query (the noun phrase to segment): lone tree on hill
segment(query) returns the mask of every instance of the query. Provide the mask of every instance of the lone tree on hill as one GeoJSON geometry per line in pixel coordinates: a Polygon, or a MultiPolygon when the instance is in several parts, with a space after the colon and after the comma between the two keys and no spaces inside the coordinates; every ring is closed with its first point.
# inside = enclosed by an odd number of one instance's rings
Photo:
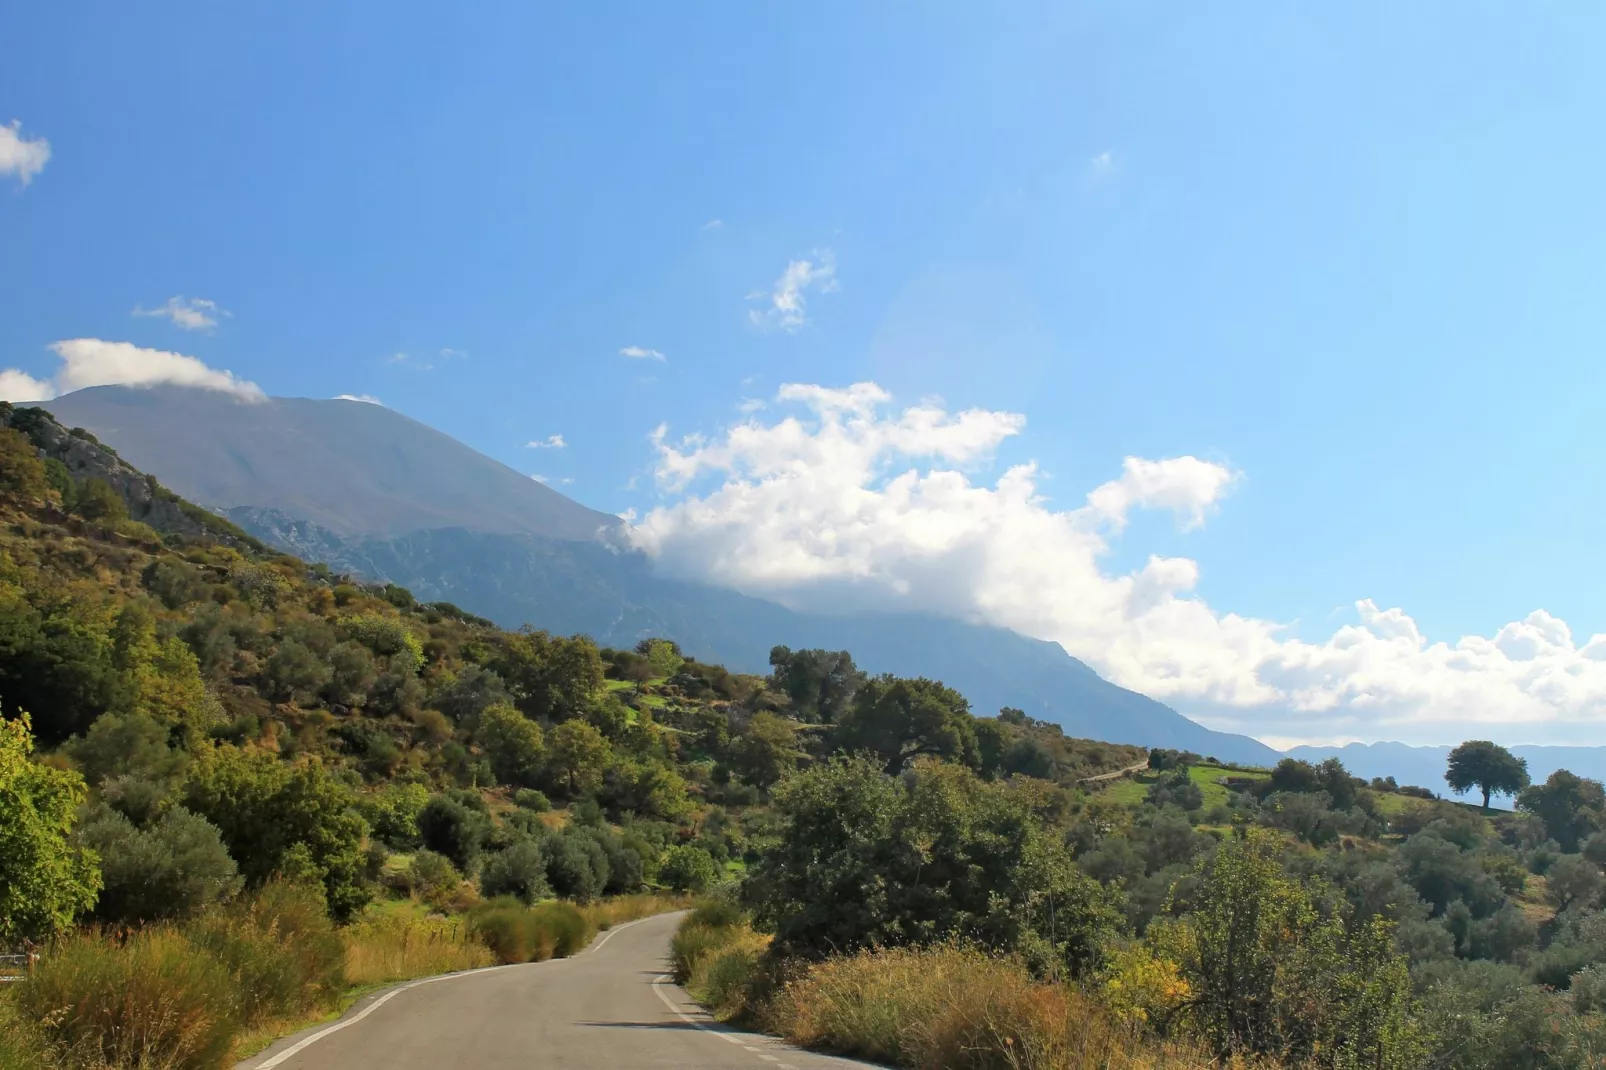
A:
{"type": "Polygon", "coordinates": [[[1450,752],[1445,780],[1458,793],[1477,787],[1482,791],[1484,811],[1488,810],[1492,793],[1513,796],[1530,784],[1526,760],[1515,756],[1509,750],[1492,742],[1475,740],[1465,742],[1450,752]]]}

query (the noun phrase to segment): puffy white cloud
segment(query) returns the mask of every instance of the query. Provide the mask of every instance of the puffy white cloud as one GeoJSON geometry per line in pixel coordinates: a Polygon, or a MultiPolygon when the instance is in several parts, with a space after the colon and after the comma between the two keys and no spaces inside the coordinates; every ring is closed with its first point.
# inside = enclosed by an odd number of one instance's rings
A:
{"type": "Polygon", "coordinates": [[[1283,624],[1214,608],[1195,594],[1200,568],[1193,559],[1155,556],[1125,574],[1108,568],[1108,551],[1134,509],[1166,509],[1184,530],[1204,522],[1241,477],[1230,466],[1194,457],[1124,460],[1120,474],[1064,508],[1042,496],[1036,464],[1016,464],[987,479],[978,470],[1026,425],[1019,414],[975,409],[955,413],[928,403],[898,409],[875,383],[837,389],[792,384],[778,391],[772,417],[749,416],[718,434],[672,440],[666,427],[655,430],[656,478],[669,500],[634,523],[631,538],[670,570],[803,608],[867,607],[926,611],[995,624],[1059,643],[1116,682],[1167,701],[1211,725],[1287,741],[1372,738],[1455,743],[1474,731],[1515,742],[1606,742],[1606,634],[1577,644],[1565,623],[1540,610],[1496,633],[1431,643],[1408,614],[1362,598],[1353,603],[1356,619],[1319,642],[1301,640],[1283,624]]]}
{"type": "Polygon", "coordinates": [[[48,141],[42,137],[30,139],[22,137],[20,120],[14,120],[9,124],[0,124],[0,175],[14,175],[22,185],[27,185],[44,167],[51,157],[51,149],[48,141]]]}
{"type": "Polygon", "coordinates": [[[562,434],[554,433],[546,438],[527,442],[525,447],[535,449],[564,449],[567,444],[562,434]]]}
{"type": "Polygon", "coordinates": [[[0,400],[12,402],[27,402],[48,400],[57,395],[52,384],[15,369],[0,370],[0,400]]]}
{"type": "Polygon", "coordinates": [[[768,307],[750,310],[749,317],[753,324],[763,327],[774,327],[794,332],[806,323],[806,291],[813,289],[823,293],[838,290],[834,252],[828,248],[813,251],[810,259],[791,260],[770,291],[751,294],[748,298],[768,301],[768,307]]]}
{"type": "Polygon", "coordinates": [[[145,309],[137,305],[132,314],[138,316],[167,318],[175,325],[186,330],[209,330],[216,327],[220,316],[225,317],[233,315],[212,300],[174,296],[162,305],[152,309],[145,309]]]}
{"type": "Polygon", "coordinates": [[[40,380],[16,369],[0,370],[0,391],[7,400],[48,400],[61,394],[86,387],[117,384],[144,388],[165,383],[223,391],[252,402],[266,397],[256,384],[236,378],[231,372],[214,369],[192,356],[141,347],[128,343],[86,338],[54,342],[50,347],[63,362],[50,381],[40,380]],[[26,393],[32,397],[11,396],[26,393]]]}
{"type": "Polygon", "coordinates": [[[642,359],[666,362],[666,356],[658,350],[633,345],[624,347],[619,350],[620,355],[633,359],[642,359]]]}
{"type": "Polygon", "coordinates": [[[333,400],[338,400],[370,404],[384,407],[383,402],[376,397],[368,394],[342,394],[334,396],[333,400]]]}

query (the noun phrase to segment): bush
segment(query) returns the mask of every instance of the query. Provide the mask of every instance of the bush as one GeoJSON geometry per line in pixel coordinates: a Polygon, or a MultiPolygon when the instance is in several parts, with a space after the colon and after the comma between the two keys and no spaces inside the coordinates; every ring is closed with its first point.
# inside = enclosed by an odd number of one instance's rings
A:
{"type": "Polygon", "coordinates": [[[521,788],[514,792],[513,801],[518,807],[538,813],[546,812],[552,809],[552,805],[547,795],[538,789],[528,788],[521,788]]]}
{"type": "Polygon", "coordinates": [[[407,871],[408,884],[412,894],[427,903],[435,904],[442,901],[459,886],[461,878],[450,859],[436,852],[421,848],[409,859],[407,871]]]}
{"type": "Polygon", "coordinates": [[[531,908],[508,895],[488,902],[470,913],[469,923],[478,938],[488,946],[500,963],[506,964],[566,957],[584,949],[596,930],[584,913],[571,904],[561,902],[547,903],[531,908]]]}
{"type": "Polygon", "coordinates": [[[166,1070],[214,1070],[227,1062],[238,1021],[229,972],[214,957],[195,953],[195,947],[173,928],[155,928],[133,933],[120,944],[93,930],[65,938],[44,958],[29,981],[16,987],[15,998],[24,1015],[44,1024],[50,1041],[60,1048],[88,1055],[111,1067],[160,1067],[166,1070]]]}
{"type": "Polygon", "coordinates": [[[457,800],[443,796],[431,799],[418,815],[417,824],[422,842],[427,848],[445,856],[461,871],[468,872],[477,860],[491,826],[486,817],[457,800]]]}

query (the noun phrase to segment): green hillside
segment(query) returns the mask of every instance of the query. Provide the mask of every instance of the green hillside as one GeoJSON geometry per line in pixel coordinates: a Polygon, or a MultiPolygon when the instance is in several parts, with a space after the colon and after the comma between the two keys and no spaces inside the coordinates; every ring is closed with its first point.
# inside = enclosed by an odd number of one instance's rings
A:
{"type": "MultiPolygon", "coordinates": [[[[1586,1067],[1606,1042],[1606,792],[1562,771],[1518,795],[1518,812],[1490,814],[1384,781],[1359,781],[1335,761],[1248,769],[1189,754],[1075,739],[1014,709],[983,717],[941,681],[864,675],[846,651],[774,649],[765,676],[696,661],[663,639],[611,650],[582,637],[506,630],[459,609],[271,551],[224,520],[180,500],[92,439],[30,409],[0,409],[0,949],[41,948],[38,976],[0,994],[0,1066],[147,1066],[118,1045],[139,1029],[160,1030],[128,992],[194,1000],[213,1024],[201,1039],[161,1035],[173,1067],[209,1068],[339,1002],[364,983],[573,952],[596,927],[663,906],[652,894],[718,893],[696,923],[715,935],[683,956],[686,975],[712,1004],[804,1041],[915,1065],[1180,1066],[1239,1052],[1291,1067],[1586,1067]],[[1127,1059],[951,1062],[935,1048],[884,1048],[841,1025],[881,1019],[914,1037],[926,1014],[979,1014],[962,984],[883,1014],[814,1018],[835,999],[864,999],[898,969],[898,991],[949,968],[1017,987],[1014,1006],[1053,1006],[1061,1042],[1073,1014],[1127,1059]],[[275,995],[259,990],[272,956],[291,956],[302,980],[275,995]],[[785,1004],[775,980],[789,976],[813,1002],[785,1004]]],[[[998,1035],[953,1049],[991,1052],[998,1035]]]]}

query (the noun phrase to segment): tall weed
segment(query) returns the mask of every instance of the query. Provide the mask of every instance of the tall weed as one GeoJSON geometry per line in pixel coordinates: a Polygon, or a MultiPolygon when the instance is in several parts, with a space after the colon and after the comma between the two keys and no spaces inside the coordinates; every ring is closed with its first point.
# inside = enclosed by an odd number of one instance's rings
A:
{"type": "Polygon", "coordinates": [[[120,942],[94,930],[75,934],[54,946],[29,981],[17,985],[14,997],[21,1012],[40,1024],[48,1042],[74,1055],[61,1065],[126,1067],[141,1070],[215,1070],[227,1060],[238,1024],[238,1003],[230,997],[233,980],[223,965],[210,955],[202,954],[178,932],[165,926],[131,933],[120,942]]]}
{"type": "Polygon", "coordinates": [[[364,920],[346,929],[345,975],[348,984],[366,986],[477,968],[493,964],[497,960],[486,944],[476,937],[464,920],[433,916],[423,918],[389,915],[364,920]]]}

